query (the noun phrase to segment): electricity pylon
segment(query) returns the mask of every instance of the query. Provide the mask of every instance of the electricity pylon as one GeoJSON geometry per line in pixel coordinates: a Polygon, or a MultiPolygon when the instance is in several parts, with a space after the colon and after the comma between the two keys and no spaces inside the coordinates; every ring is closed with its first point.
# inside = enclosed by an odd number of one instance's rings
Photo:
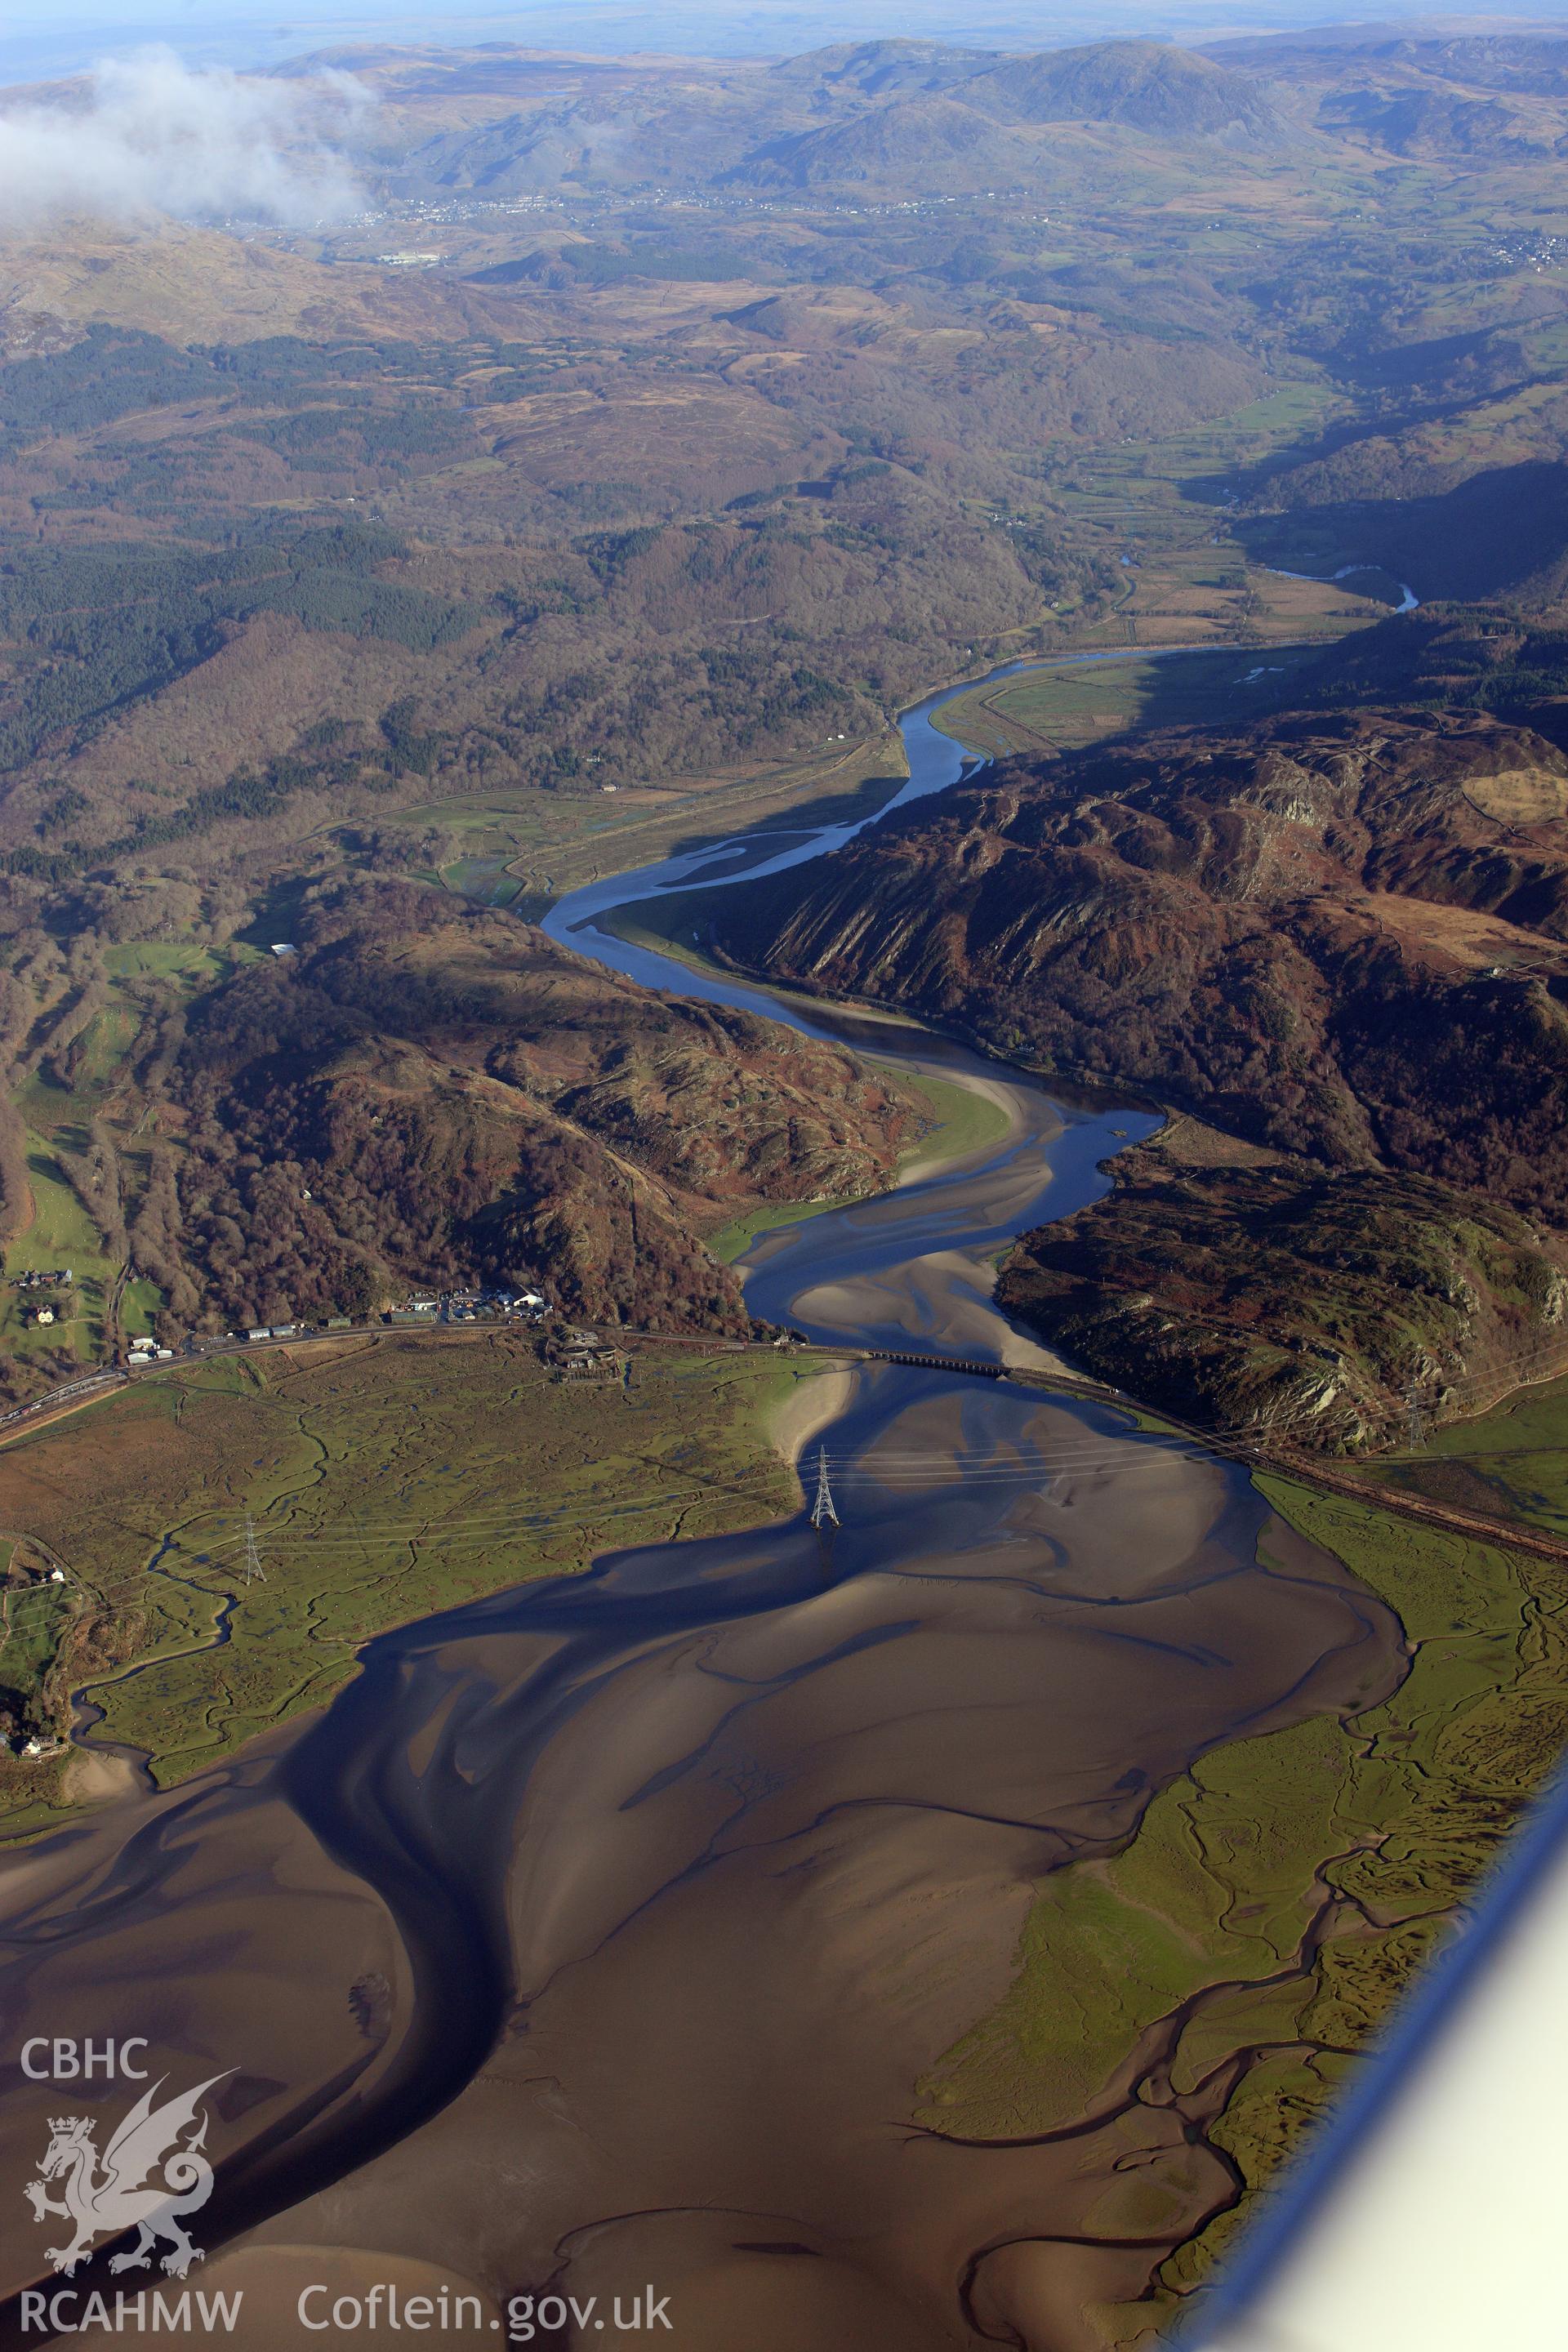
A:
{"type": "Polygon", "coordinates": [[[246,1521],[246,1549],[244,1565],[244,1578],[247,1584],[255,1580],[266,1580],[266,1573],[260,1559],[253,1517],[247,1515],[246,1521]]]}
{"type": "Polygon", "coordinates": [[[829,1523],[837,1528],[840,1523],[830,1490],[825,1452],[819,1449],[817,1486],[811,1514],[812,1524],[819,1529],[829,1523]]]}
{"type": "Polygon", "coordinates": [[[1415,1382],[1412,1379],[1407,1390],[1407,1444],[1412,1453],[1419,1450],[1424,1446],[1426,1433],[1426,1418],[1419,1402],[1415,1382]]]}

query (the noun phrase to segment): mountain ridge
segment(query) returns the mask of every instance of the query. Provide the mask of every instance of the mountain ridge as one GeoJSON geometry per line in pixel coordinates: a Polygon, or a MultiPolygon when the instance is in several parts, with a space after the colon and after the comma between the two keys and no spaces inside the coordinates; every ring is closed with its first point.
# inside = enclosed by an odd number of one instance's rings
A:
{"type": "Polygon", "coordinates": [[[1321,1185],[1331,1181],[1342,1230],[1336,1262],[1369,1270],[1359,1307],[1353,1284],[1332,1336],[1350,1365],[1303,1443],[1353,1447],[1387,1437],[1398,1383],[1418,1373],[1435,1412],[1449,1411],[1468,1382],[1557,1328],[1568,1223],[1568,756],[1535,730],[1484,715],[1373,711],[1336,718],[1288,715],[1242,734],[1171,733],[1045,761],[1005,761],[952,791],[937,812],[885,820],[814,866],[667,908],[721,962],[795,986],[910,1011],[1046,1073],[1142,1088],[1291,1163],[1294,1179],[1243,1166],[1162,1196],[1150,1159],[1129,1163],[1110,1202],[1026,1238],[1005,1272],[1004,1290],[1056,1342],[1138,1394],[1141,1360],[1169,1402],[1184,1389],[1226,1426],[1305,1411],[1298,1347],[1274,1348],[1263,1378],[1256,1343],[1233,1327],[1276,1314],[1303,1348],[1327,1340],[1310,1315],[1321,1185]],[[1539,1311],[1480,1308],[1459,1333],[1418,1302],[1478,1287],[1477,1268],[1500,1251],[1500,1295],[1535,1286],[1539,1311]],[[1406,1334],[1427,1330],[1420,1349],[1390,1342],[1403,1282],[1406,1334]],[[1416,1276],[1412,1235],[1429,1234],[1428,1269],[1416,1276]],[[1263,1208],[1273,1254],[1260,1280],[1263,1208]]]}

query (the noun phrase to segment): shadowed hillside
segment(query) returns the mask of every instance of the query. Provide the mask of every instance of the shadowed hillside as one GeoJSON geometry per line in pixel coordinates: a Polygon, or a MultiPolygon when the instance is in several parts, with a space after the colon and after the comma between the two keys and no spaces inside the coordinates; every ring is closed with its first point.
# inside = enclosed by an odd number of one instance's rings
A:
{"type": "MultiPolygon", "coordinates": [[[[884,823],[816,867],[689,905],[712,953],[804,987],[909,1007],[1047,1071],[1141,1084],[1258,1144],[1327,1170],[1388,1172],[1326,1193],[1347,1235],[1328,1253],[1345,1276],[1359,1263],[1392,1287],[1463,1296],[1471,1246],[1514,1252],[1532,1309],[1483,1316],[1446,1359],[1412,1308],[1403,1351],[1373,1330],[1367,1286],[1348,1279],[1340,1338],[1364,1359],[1339,1412],[1302,1424],[1308,1442],[1356,1443],[1387,1429],[1389,1386],[1416,1365],[1436,1404],[1459,1375],[1551,1334],[1562,1304],[1529,1220],[1560,1230],[1568,1216],[1568,759],[1540,734],[1486,717],[1283,719],[1243,737],[1161,736],[1037,765],[1014,760],[950,795],[937,816],[884,823]],[[1421,1222],[1457,1237],[1469,1217],[1491,1240],[1433,1239],[1438,1275],[1401,1272],[1421,1222]]],[[[1228,1360],[1199,1379],[1185,1317],[1218,1311],[1215,1285],[1256,1281],[1252,1319],[1313,1292],[1323,1218],[1305,1171],[1298,1181],[1222,1173],[1150,1205],[1149,1232],[1172,1219],[1170,1252],[1191,1270],[1175,1293],[1141,1268],[1137,1190],[1031,1243],[1038,1264],[1078,1272],[1057,1295],[1021,1271],[1013,1286],[1018,1300],[1053,1300],[1045,1325],[1130,1386],[1137,1319],[1089,1304],[1096,1248],[1161,1331],[1162,1395],[1186,1388],[1218,1419],[1243,1420],[1266,1408],[1228,1360]]]]}
{"type": "Polygon", "coordinates": [[[696,1237],[741,1206],[874,1188],[922,1125],[920,1109],[841,1053],[748,1016],[658,997],[577,960],[510,918],[459,909],[436,893],[389,884],[327,893],[307,914],[294,957],[248,967],[194,1008],[164,1086],[174,1115],[129,1237],[138,1263],[169,1295],[171,1328],[363,1313],[408,1288],[481,1280],[540,1286],[566,1312],[678,1329],[746,1330],[737,1282],[696,1237]]]}

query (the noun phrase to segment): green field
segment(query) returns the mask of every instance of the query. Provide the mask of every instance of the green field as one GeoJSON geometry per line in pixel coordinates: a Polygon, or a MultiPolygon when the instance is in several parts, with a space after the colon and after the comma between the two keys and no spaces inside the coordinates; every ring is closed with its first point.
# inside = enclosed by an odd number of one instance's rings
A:
{"type": "MultiPolygon", "coordinates": [[[[37,1373],[48,1371],[50,1359],[98,1362],[108,1353],[110,1307],[121,1275],[121,1260],[106,1249],[104,1234],[68,1178],[89,1152],[90,1123],[102,1120],[132,1184],[142,1173],[148,1118],[145,1099],[134,1090],[135,1055],[145,1051],[159,1017],[227,975],[237,963],[259,960],[262,951],[239,942],[214,949],[194,940],[154,939],[106,944],[101,952],[108,998],[92,1014],[74,1045],[68,1085],[47,1059],[14,1097],[26,1126],[31,1213],[5,1244],[0,1301],[0,1349],[37,1373]],[[20,1293],[12,1286],[17,1275],[69,1266],[77,1279],[68,1309],[53,1326],[39,1327],[34,1318],[43,1295],[20,1293]]],[[[138,1277],[120,1291],[120,1326],[126,1337],[149,1331],[163,1299],[156,1285],[138,1277]]],[[[50,1014],[69,1003],[67,990],[50,1014]]]]}
{"type": "Polygon", "coordinates": [[[827,755],[739,768],[711,775],[671,778],[650,786],[621,785],[613,795],[591,790],[447,797],[388,814],[384,822],[424,836],[432,861],[419,875],[487,904],[509,905],[517,895],[537,904],[598,875],[658,860],[682,845],[773,820],[784,810],[809,809],[812,823],[868,812],[880,805],[908,772],[900,740],[890,732],[827,755]]]}
{"type": "Polygon", "coordinates": [[[966,746],[995,756],[1036,749],[1067,751],[1136,729],[1214,723],[1242,723],[1264,716],[1286,699],[1290,677],[1315,655],[1314,647],[1254,646],[1151,658],[1147,656],[1025,674],[994,688],[981,687],[946,705],[932,724],[966,746]]]}
{"type": "Polygon", "coordinates": [[[998,1104],[955,1082],[910,1070],[879,1055],[868,1057],[895,1073],[901,1082],[930,1103],[936,1122],[929,1132],[900,1157],[900,1177],[906,1181],[922,1175],[940,1165],[1002,1143],[1009,1131],[1009,1116],[998,1104]]]}
{"type": "Polygon", "coordinates": [[[75,1076],[77,1091],[100,1091],[115,1082],[136,1040],[141,1024],[136,1012],[124,1003],[111,1004],[95,1014],[81,1038],[81,1056],[75,1076]]]}
{"type": "MultiPolygon", "coordinates": [[[[943,1163],[1000,1142],[1007,1133],[1008,1117],[996,1105],[952,1082],[918,1074],[880,1055],[868,1057],[928,1102],[934,1115],[933,1127],[900,1157],[900,1176],[906,1180],[926,1174],[943,1163]]],[[[725,1264],[734,1264],[759,1235],[850,1203],[861,1195],[847,1194],[839,1198],[768,1204],[730,1223],[706,1239],[708,1247],[725,1264]]],[[[673,952],[668,942],[657,942],[665,952],[673,952]]]]}
{"type": "Polygon", "coordinates": [[[4,1255],[6,1286],[0,1294],[0,1346],[23,1360],[64,1350],[83,1361],[94,1360],[102,1349],[106,1301],[120,1269],[103,1255],[101,1234],[66,1181],[44,1137],[30,1131],[27,1168],[34,1211],[30,1223],[9,1243],[4,1255]],[[71,1310],[52,1327],[39,1328],[32,1318],[48,1294],[19,1291],[10,1286],[20,1274],[68,1267],[75,1276],[71,1310]]]}
{"type": "Polygon", "coordinates": [[[1284,383],[1239,408],[1178,433],[1096,458],[1096,474],[1110,467],[1176,483],[1218,475],[1233,466],[1250,465],[1314,438],[1340,415],[1349,413],[1347,402],[1329,384],[1321,381],[1300,380],[1284,383]]]}
{"type": "MultiPolygon", "coordinates": [[[[127,942],[106,947],[102,954],[105,969],[111,976],[123,979],[154,978],[159,979],[184,978],[199,986],[209,985],[226,971],[230,961],[229,954],[189,940],[155,940],[127,942]]],[[[259,950],[237,950],[240,960],[257,960],[259,950]]]]}
{"type": "Polygon", "coordinates": [[[860,1195],[847,1194],[841,1197],[769,1204],[730,1222],[714,1234],[705,1236],[706,1247],[725,1265],[733,1265],[761,1234],[796,1223],[835,1209],[849,1205],[860,1195]]]}
{"type": "Polygon", "coordinates": [[[1442,1427],[1428,1434],[1418,1455],[1348,1465],[1370,1488],[1379,1485],[1502,1520],[1515,1520],[1568,1539],[1568,1377],[1519,1391],[1486,1415],[1442,1427]]]}
{"type": "MultiPolygon", "coordinates": [[[[35,1701],[34,1721],[42,1726],[48,1711],[43,1695],[47,1679],[76,1607],[68,1589],[47,1581],[33,1583],[8,1583],[0,1589],[0,1685],[35,1701]]],[[[5,1545],[7,1570],[16,1546],[5,1545]]]]}
{"type": "MultiPolygon", "coordinates": [[[[0,1449],[0,1526],[41,1538],[66,1560],[91,1625],[91,1654],[72,1660],[70,1675],[106,1712],[105,1736],[147,1751],[159,1782],[172,1782],[303,1707],[320,1705],[354,1672],[354,1652],[375,1633],[530,1578],[578,1571],[606,1549],[769,1521],[796,1503],[795,1481],[767,1442],[763,1423],[798,1376],[788,1364],[763,1354],[718,1357],[650,1349],[637,1355],[625,1387],[557,1383],[517,1334],[384,1337],[176,1368],[0,1449]],[[254,1526],[264,1577],[245,1580],[246,1522],[254,1526]],[[218,1612],[237,1595],[227,1645],[210,1648],[218,1612]]],[[[0,1760],[0,1824],[15,1834],[56,1819],[60,1765],[0,1760]]]]}
{"type": "Polygon", "coordinates": [[[505,906],[517,897],[521,887],[520,880],[509,871],[509,858],[517,853],[504,846],[490,853],[461,856],[440,867],[438,876],[444,887],[459,895],[476,899],[484,906],[505,906]]]}
{"type": "MultiPolygon", "coordinates": [[[[1563,1662],[1568,1652],[1568,1582],[1552,1564],[1432,1529],[1286,1479],[1260,1475],[1257,1482],[1281,1517],[1336,1555],[1399,1614],[1415,1651],[1411,1674],[1391,1699],[1342,1725],[1332,1716],[1217,1748],[1153,1800],[1133,1841],[1115,1858],[1070,1865],[1044,1879],[1026,1926],[1011,1990],[921,2085],[923,2125],[970,2139],[1050,2131],[1074,2120],[1144,2031],[1192,2002],[1172,2062],[1174,2089],[1187,2092],[1235,2052],[1260,2048],[1210,2134],[1241,2169],[1244,2197],[1165,2265],[1158,2301],[1101,2315],[1107,2346],[1142,2344],[1221,2254],[1306,2130],[1322,2116],[1356,2049],[1381,2025],[1493,1859],[1500,1841],[1568,1742],[1563,1662]],[[1300,1941],[1326,1884],[1359,1907],[1310,1960],[1300,1941]]],[[[1106,2234],[1137,2234],[1143,2188],[1132,2173],[1122,2209],[1096,2216],[1106,2234]]]]}

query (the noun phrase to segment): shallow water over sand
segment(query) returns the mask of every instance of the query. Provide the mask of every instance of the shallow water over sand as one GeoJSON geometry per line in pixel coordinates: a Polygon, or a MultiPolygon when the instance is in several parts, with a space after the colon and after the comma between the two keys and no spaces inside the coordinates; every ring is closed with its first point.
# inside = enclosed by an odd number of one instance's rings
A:
{"type": "MultiPolygon", "coordinates": [[[[1331,1561],[1276,1521],[1244,1472],[1084,1402],[955,1371],[868,1364],[822,1435],[844,1524],[824,1540],[804,1515],[747,1534],[610,1554],[582,1578],[533,1584],[379,1639],[330,1711],[162,1798],[138,1798],[10,1864],[0,1884],[9,2034],[148,2035],[153,2066],[177,2084],[233,2069],[211,2100],[219,2184],[201,2220],[204,2288],[246,2287],[238,2345],[321,2342],[294,2318],[301,2285],[478,2291],[488,2333],[510,2297],[560,2292],[608,2315],[651,2282],[680,2352],[889,2352],[999,2341],[1086,2352],[1084,2302],[1137,2294],[1161,2255],[1233,2195],[1234,2175],[1160,2071],[1181,2019],[1148,2035],[1089,2103],[1033,2137],[975,2147],[915,2124],[919,2080],[1006,1988],[1023,1916],[1044,1873],[1124,1842],[1152,1791],[1216,1740],[1380,1696],[1404,1670],[1398,1623],[1331,1561]]],[[[1147,1115],[1055,1103],[1043,1087],[942,1042],[794,1006],[787,1016],[1005,1091],[1011,1128],[1002,1143],[882,1198],[762,1237],[746,1260],[752,1310],[819,1337],[999,1362],[1032,1357],[990,1303],[991,1258],[1009,1236],[1102,1189],[1098,1165],[1147,1115]]],[[[11,2071],[0,2097],[0,2179],[7,2291],[38,2275],[42,2244],[19,2202],[62,2095],[11,2071]]],[[[774,1007],[579,927],[612,902],[599,885],[551,919],[557,935],[665,985],[774,1007]]],[[[916,712],[906,726],[921,789],[962,756],[916,712]]],[[[588,2319],[538,2341],[607,2345],[649,2338],[588,2319]]],[[[618,885],[623,900],[689,879],[697,854],[618,885]]]]}
{"type": "MultiPolygon", "coordinates": [[[[915,2081],[1003,1990],[1033,1881],[1055,1864],[1117,1845],[1152,1790],[1216,1738],[1374,1697],[1398,1673],[1398,1631],[1384,1612],[1275,1522],[1239,1471],[1126,1433],[1116,1416],[961,1376],[873,1367],[831,1434],[845,1524],[826,1550],[805,1524],[613,1556],[587,1577],[501,1597],[372,1644],[362,1678],[302,1735],[42,1852],[7,1897],[17,2031],[145,2032],[175,2080],[240,2069],[216,2104],[226,2155],[208,2242],[258,2223],[268,2246],[353,2248],[365,2280],[408,2256],[502,2296],[556,2280],[583,2299],[651,2282],[674,2295],[683,2347],[767,2345],[973,2343],[965,2305],[984,2248],[1026,2241],[1036,2258],[1025,2289],[987,2290],[1037,2345],[1076,2345],[1082,2296],[1136,2294],[1158,2252],[1114,2218],[1128,2177],[1163,2191],[1172,2243],[1232,2191],[1183,2105],[1139,2098],[1161,2053],[1129,2053],[1128,2074],[1038,2144],[976,2149],[911,2128],[915,2081]]],[[[7,2098],[5,2164],[20,2186],[58,2090],[7,2098]]],[[[294,2341],[286,2311],[320,2257],[272,2254],[269,2278],[285,2306],[255,2340],[294,2341]]]]}

